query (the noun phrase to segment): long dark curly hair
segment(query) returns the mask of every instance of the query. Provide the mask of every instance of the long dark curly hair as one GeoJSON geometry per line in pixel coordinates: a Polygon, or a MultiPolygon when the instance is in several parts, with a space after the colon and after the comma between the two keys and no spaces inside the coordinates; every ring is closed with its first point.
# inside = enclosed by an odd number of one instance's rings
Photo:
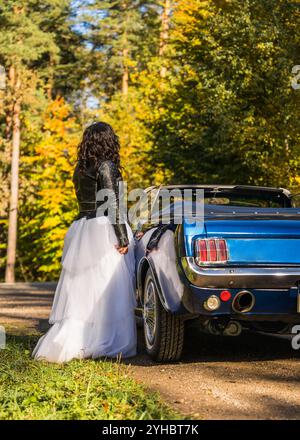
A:
{"type": "Polygon", "coordinates": [[[87,165],[93,164],[97,170],[102,161],[107,160],[112,160],[120,171],[120,153],[119,155],[120,146],[119,139],[110,125],[104,122],[98,122],[91,125],[85,129],[82,140],[78,146],[77,157],[79,164],[79,169],[84,172],[87,166],[87,165]]]}

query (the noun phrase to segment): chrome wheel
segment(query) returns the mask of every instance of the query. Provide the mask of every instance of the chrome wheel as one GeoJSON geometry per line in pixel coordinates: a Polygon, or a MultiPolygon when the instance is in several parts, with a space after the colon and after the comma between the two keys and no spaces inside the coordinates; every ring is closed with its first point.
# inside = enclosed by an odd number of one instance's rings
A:
{"type": "Polygon", "coordinates": [[[157,286],[154,280],[152,270],[148,268],[145,279],[145,283],[143,289],[143,321],[146,350],[152,359],[159,362],[167,362],[179,360],[183,349],[184,333],[184,320],[179,316],[173,314],[166,310],[160,300],[157,289],[157,286]]]}
{"type": "Polygon", "coordinates": [[[156,295],[154,282],[150,279],[149,279],[145,290],[143,315],[144,317],[144,327],[147,345],[151,348],[154,344],[156,328],[156,295]]]}

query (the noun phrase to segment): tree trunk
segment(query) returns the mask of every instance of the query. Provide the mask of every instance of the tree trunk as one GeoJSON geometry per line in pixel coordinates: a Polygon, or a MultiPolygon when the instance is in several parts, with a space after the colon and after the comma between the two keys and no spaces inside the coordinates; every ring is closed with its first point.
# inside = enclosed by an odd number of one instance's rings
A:
{"type": "Polygon", "coordinates": [[[55,64],[52,56],[50,53],[49,71],[49,75],[47,83],[47,88],[46,86],[47,92],[47,96],[49,101],[51,101],[53,97],[53,93],[54,77],[54,68],[55,64]]]}
{"type": "Polygon", "coordinates": [[[127,64],[128,50],[129,49],[125,48],[123,50],[123,65],[122,84],[122,95],[127,97],[128,93],[129,73],[129,72],[127,64]]]}
{"type": "Polygon", "coordinates": [[[123,66],[122,77],[122,94],[125,98],[128,94],[129,75],[128,62],[128,58],[129,52],[128,48],[127,29],[127,16],[126,11],[128,6],[128,2],[127,0],[123,0],[121,4],[121,10],[124,16],[125,22],[125,26],[124,33],[122,37],[122,62],[123,66]]]}
{"type": "Polygon", "coordinates": [[[15,267],[16,255],[17,233],[18,197],[19,175],[20,136],[20,124],[21,102],[20,91],[21,93],[21,82],[13,66],[10,70],[10,78],[12,89],[12,96],[14,100],[12,118],[12,147],[11,170],[10,204],[9,211],[8,241],[7,244],[7,261],[5,277],[5,283],[11,283],[15,282],[15,267]]]}
{"type": "MultiPolygon", "coordinates": [[[[159,55],[162,59],[162,63],[163,62],[163,58],[167,44],[167,41],[169,37],[170,18],[171,6],[171,0],[165,0],[162,14],[161,19],[161,23],[162,23],[161,27],[160,40],[159,51],[159,55]]],[[[160,75],[161,77],[165,77],[167,72],[167,68],[163,65],[160,71],[160,75]]]]}
{"type": "Polygon", "coordinates": [[[6,109],[6,138],[8,143],[10,143],[12,135],[12,124],[13,108],[14,104],[12,95],[15,84],[15,70],[13,66],[10,66],[8,73],[8,87],[9,93],[6,94],[6,101],[5,105],[6,109]]]}

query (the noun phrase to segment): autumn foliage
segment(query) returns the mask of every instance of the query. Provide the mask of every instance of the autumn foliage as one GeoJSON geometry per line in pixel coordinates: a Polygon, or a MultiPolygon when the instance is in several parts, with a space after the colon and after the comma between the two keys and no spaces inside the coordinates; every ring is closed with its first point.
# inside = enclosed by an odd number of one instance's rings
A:
{"type": "MultiPolygon", "coordinates": [[[[0,63],[7,71],[12,64],[22,80],[21,95],[21,139],[17,265],[17,278],[28,280],[53,280],[59,275],[64,234],[75,216],[77,209],[72,182],[72,173],[76,158],[76,147],[85,126],[97,120],[104,120],[112,125],[120,138],[123,175],[131,188],[164,183],[204,183],[251,184],[285,186],[299,193],[300,177],[300,91],[291,87],[292,67],[300,64],[300,2],[285,0],[182,0],[174,1],[126,0],[110,2],[98,0],[75,2],[70,0],[24,1],[0,1],[0,63]]],[[[7,89],[0,92],[0,175],[2,182],[0,190],[0,276],[5,274],[11,146],[11,108],[17,97],[13,87],[9,83],[7,89]]]]}

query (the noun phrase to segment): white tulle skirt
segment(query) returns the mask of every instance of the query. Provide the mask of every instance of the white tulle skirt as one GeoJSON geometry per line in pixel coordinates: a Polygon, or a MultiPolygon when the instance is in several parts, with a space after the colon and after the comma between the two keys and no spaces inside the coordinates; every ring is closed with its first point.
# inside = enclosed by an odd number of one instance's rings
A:
{"type": "Polygon", "coordinates": [[[128,357],[136,355],[136,328],[134,310],[136,303],[135,297],[134,252],[134,241],[131,230],[127,224],[128,235],[130,241],[128,254],[122,256],[116,249],[117,239],[112,225],[107,217],[98,217],[91,219],[83,218],[73,222],[65,237],[62,261],[62,270],[56,291],[49,321],[52,326],[49,330],[38,342],[33,352],[35,358],[60,363],[68,361],[74,358],[128,357]]]}

